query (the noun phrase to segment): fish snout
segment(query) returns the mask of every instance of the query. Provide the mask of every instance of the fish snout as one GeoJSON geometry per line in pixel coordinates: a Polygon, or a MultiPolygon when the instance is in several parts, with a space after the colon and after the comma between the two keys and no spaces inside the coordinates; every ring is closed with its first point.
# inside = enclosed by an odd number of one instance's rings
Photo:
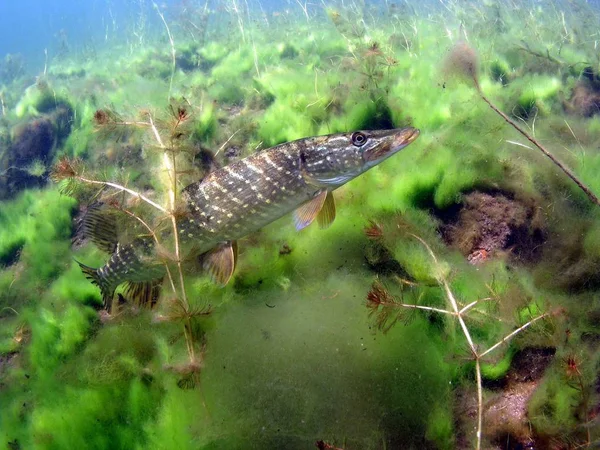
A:
{"type": "Polygon", "coordinates": [[[400,130],[396,135],[393,142],[392,146],[396,151],[402,149],[416,140],[420,134],[420,130],[416,128],[411,127],[407,127],[400,130]]]}

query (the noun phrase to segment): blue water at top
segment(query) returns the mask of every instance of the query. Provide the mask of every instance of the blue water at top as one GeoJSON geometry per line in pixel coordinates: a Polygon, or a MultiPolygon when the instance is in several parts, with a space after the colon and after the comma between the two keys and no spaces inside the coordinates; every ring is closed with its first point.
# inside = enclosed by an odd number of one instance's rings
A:
{"type": "MultiPolygon", "coordinates": [[[[185,14],[186,8],[202,8],[207,1],[210,9],[217,11],[230,8],[234,2],[241,10],[246,6],[258,13],[269,16],[278,11],[291,10],[301,14],[301,6],[306,4],[312,13],[319,9],[323,13],[323,6],[340,5],[342,1],[326,1],[284,0],[0,0],[0,62],[8,54],[21,54],[29,72],[38,73],[43,69],[46,58],[50,61],[66,49],[75,52],[87,47],[98,51],[111,46],[119,40],[131,39],[134,25],[143,18],[147,32],[154,36],[164,33],[163,25],[154,7],[155,2],[168,21],[176,18],[178,14],[185,14]]],[[[366,0],[366,4],[383,6],[398,5],[409,5],[414,9],[424,8],[442,9],[443,0],[366,0]]],[[[553,5],[566,11],[577,6],[568,0],[553,0],[553,5]]],[[[544,0],[519,0],[515,3],[505,0],[498,3],[521,4],[533,4],[544,9],[544,0]]],[[[600,0],[588,0],[584,2],[600,8],[600,0]]]]}
{"type": "MultiPolygon", "coordinates": [[[[142,13],[151,18],[155,16],[151,1],[143,0],[0,0],[0,60],[8,54],[22,54],[28,70],[40,71],[43,67],[47,50],[49,59],[64,50],[66,44],[70,50],[76,51],[87,45],[100,46],[109,39],[115,39],[125,34],[129,23],[135,21],[142,13]]],[[[169,2],[162,1],[161,6],[168,10],[169,2]]],[[[175,4],[176,0],[171,0],[170,4],[175,4]]]]}

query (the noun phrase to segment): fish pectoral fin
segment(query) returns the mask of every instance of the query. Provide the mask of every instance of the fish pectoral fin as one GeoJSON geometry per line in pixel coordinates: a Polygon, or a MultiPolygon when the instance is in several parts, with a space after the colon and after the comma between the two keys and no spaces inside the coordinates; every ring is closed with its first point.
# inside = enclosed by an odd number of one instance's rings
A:
{"type": "Polygon", "coordinates": [[[227,284],[233,275],[237,262],[238,247],[236,241],[228,241],[219,244],[211,250],[205,253],[202,257],[202,263],[203,267],[209,274],[214,282],[223,286],[227,284]]]}
{"type": "Polygon", "coordinates": [[[335,201],[332,192],[328,191],[327,195],[322,207],[317,216],[317,220],[320,228],[328,228],[332,224],[335,219],[336,215],[335,201]]]}
{"type": "Polygon", "coordinates": [[[296,209],[293,214],[296,230],[299,231],[310,225],[319,214],[322,209],[328,194],[327,190],[323,189],[317,193],[317,195],[296,209]]]}
{"type": "Polygon", "coordinates": [[[163,278],[141,282],[127,281],[124,288],[123,297],[130,303],[139,307],[152,308],[156,305],[160,294],[163,278]]]}

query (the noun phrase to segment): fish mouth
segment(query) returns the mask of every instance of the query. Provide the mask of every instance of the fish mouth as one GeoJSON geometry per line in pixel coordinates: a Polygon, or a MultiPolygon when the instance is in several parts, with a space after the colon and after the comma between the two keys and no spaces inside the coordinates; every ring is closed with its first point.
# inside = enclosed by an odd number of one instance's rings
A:
{"type": "Polygon", "coordinates": [[[399,150],[405,147],[416,140],[420,134],[420,130],[412,127],[408,127],[403,129],[398,132],[396,136],[392,145],[392,150],[399,150]]]}
{"type": "Polygon", "coordinates": [[[408,145],[418,138],[420,131],[418,128],[408,127],[397,130],[392,130],[388,136],[392,137],[391,141],[388,137],[387,143],[373,148],[366,151],[363,155],[365,162],[369,163],[369,165],[373,165],[377,164],[388,157],[394,154],[408,145]]]}

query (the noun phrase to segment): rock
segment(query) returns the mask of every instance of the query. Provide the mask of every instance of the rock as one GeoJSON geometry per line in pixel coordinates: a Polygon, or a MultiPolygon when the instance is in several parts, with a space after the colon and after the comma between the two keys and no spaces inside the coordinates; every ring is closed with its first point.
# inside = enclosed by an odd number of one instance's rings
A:
{"type": "Polygon", "coordinates": [[[47,175],[54,158],[55,151],[68,137],[71,131],[74,115],[73,107],[66,100],[56,99],[52,96],[50,101],[48,96],[45,101],[37,100],[34,117],[13,127],[9,139],[0,139],[0,199],[10,198],[23,189],[43,186],[47,181],[47,175]]]}
{"type": "Polygon", "coordinates": [[[452,246],[457,248],[474,264],[478,264],[493,256],[497,252],[510,250],[512,255],[528,260],[535,259],[544,240],[545,232],[534,201],[512,198],[511,193],[474,191],[465,195],[461,204],[441,214],[444,225],[440,228],[446,241],[452,246]]]}
{"type": "Polygon", "coordinates": [[[47,182],[47,168],[51,164],[54,154],[54,150],[57,137],[54,125],[49,117],[42,117],[17,126],[12,131],[12,141],[0,156],[0,199],[13,197],[18,191],[31,187],[41,187],[47,182]]]}
{"type": "Polygon", "coordinates": [[[596,114],[600,113],[600,80],[591,67],[586,67],[582,72],[580,81],[579,79],[574,88],[570,99],[564,103],[565,111],[585,117],[591,117],[596,114]]]}
{"type": "Polygon", "coordinates": [[[573,90],[572,96],[565,105],[566,110],[572,113],[585,117],[591,117],[596,114],[600,113],[600,92],[587,80],[579,80],[573,90]]]}
{"type": "Polygon", "coordinates": [[[555,348],[532,348],[521,349],[514,357],[509,372],[506,377],[504,388],[486,403],[484,410],[484,421],[485,425],[484,434],[492,441],[497,443],[500,448],[521,449],[536,448],[528,416],[528,403],[555,354],[555,348]]]}

